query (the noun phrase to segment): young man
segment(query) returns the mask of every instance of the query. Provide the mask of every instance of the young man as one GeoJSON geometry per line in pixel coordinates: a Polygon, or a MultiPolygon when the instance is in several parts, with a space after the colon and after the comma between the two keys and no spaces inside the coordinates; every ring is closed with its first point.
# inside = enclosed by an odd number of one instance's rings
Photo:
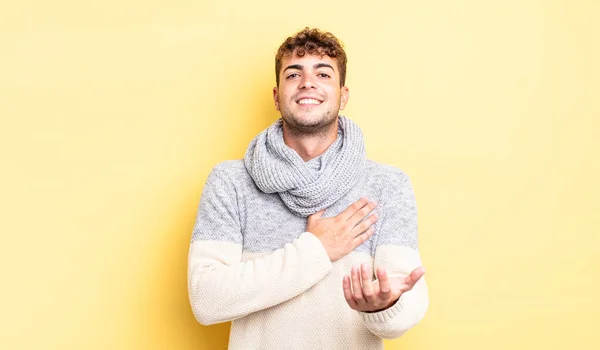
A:
{"type": "Polygon", "coordinates": [[[243,160],[227,161],[216,166],[207,179],[200,203],[189,254],[188,282],[191,305],[197,320],[204,325],[232,321],[229,345],[230,349],[382,349],[382,338],[396,338],[418,323],[428,308],[428,293],[417,247],[417,212],[411,181],[401,170],[366,160],[361,129],[349,119],[338,114],[348,101],[349,92],[345,84],[347,54],[333,34],[307,28],[287,39],[280,47],[276,56],[276,86],[273,91],[275,106],[282,118],[259,134],[250,144],[243,160]]]}

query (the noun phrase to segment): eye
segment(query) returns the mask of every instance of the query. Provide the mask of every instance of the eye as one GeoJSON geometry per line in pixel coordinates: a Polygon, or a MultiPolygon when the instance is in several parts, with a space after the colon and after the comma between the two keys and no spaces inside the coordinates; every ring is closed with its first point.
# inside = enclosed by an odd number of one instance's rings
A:
{"type": "Polygon", "coordinates": [[[294,78],[300,75],[297,73],[293,73],[291,74],[287,76],[286,75],[286,79],[294,78]]]}
{"type": "Polygon", "coordinates": [[[323,78],[330,78],[330,75],[329,75],[325,73],[320,73],[317,75],[323,78]]]}

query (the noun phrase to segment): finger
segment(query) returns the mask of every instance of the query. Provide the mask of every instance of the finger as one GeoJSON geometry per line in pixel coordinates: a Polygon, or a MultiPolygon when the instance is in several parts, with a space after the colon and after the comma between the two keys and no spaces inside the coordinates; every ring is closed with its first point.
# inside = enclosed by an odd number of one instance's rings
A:
{"type": "Polygon", "coordinates": [[[336,217],[343,221],[342,222],[346,221],[367,204],[368,204],[368,200],[365,197],[361,198],[357,201],[350,205],[350,206],[336,217]]]}
{"type": "Polygon", "coordinates": [[[343,281],[343,286],[344,296],[349,306],[354,309],[358,308],[358,305],[352,294],[350,278],[349,276],[344,276],[343,281]]]}
{"type": "Polygon", "coordinates": [[[378,203],[374,202],[369,202],[364,206],[354,213],[354,215],[348,219],[348,223],[353,227],[355,226],[364,219],[374,210],[378,203]]]}
{"type": "Polygon", "coordinates": [[[375,231],[373,227],[371,227],[366,231],[362,234],[360,234],[352,240],[352,249],[353,250],[362,244],[366,241],[373,235],[375,231]]]}
{"type": "Polygon", "coordinates": [[[367,302],[372,302],[375,296],[374,293],[372,283],[372,277],[371,279],[372,273],[369,264],[365,263],[361,265],[361,277],[363,296],[367,302]]]}
{"type": "Polygon", "coordinates": [[[377,280],[374,281],[373,280],[371,284],[373,289],[374,298],[376,298],[380,297],[381,293],[380,292],[379,285],[379,281],[377,280]]]}
{"type": "Polygon", "coordinates": [[[351,271],[352,293],[353,297],[357,303],[357,304],[361,305],[360,304],[364,303],[364,297],[362,292],[362,288],[359,274],[359,270],[357,267],[353,267],[351,271]]]}
{"type": "Polygon", "coordinates": [[[391,286],[389,278],[384,268],[378,266],[377,271],[377,276],[379,283],[379,288],[381,297],[385,299],[389,298],[389,297],[391,293],[391,286]]]}
{"type": "Polygon", "coordinates": [[[352,231],[355,237],[361,234],[371,227],[378,219],[379,218],[378,214],[375,213],[354,227],[352,231]]]}
{"type": "Polygon", "coordinates": [[[327,209],[323,209],[309,216],[308,219],[309,221],[313,221],[318,220],[322,218],[322,216],[326,210],[327,209]]]}
{"type": "Polygon", "coordinates": [[[405,282],[406,286],[403,290],[403,291],[407,291],[412,289],[418,280],[424,275],[425,271],[424,266],[423,268],[422,266],[415,269],[405,278],[405,282]]]}

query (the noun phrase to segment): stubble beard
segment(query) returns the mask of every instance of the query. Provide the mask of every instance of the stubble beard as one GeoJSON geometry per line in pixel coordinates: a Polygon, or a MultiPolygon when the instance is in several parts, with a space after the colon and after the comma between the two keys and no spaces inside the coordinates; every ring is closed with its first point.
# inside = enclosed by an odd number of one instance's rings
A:
{"type": "Polygon", "coordinates": [[[315,136],[326,135],[331,128],[332,124],[337,123],[337,114],[332,113],[329,111],[325,117],[315,122],[310,123],[306,123],[301,120],[292,114],[285,116],[282,113],[282,118],[283,122],[291,134],[295,136],[315,136]]]}
{"type": "Polygon", "coordinates": [[[339,107],[336,111],[328,110],[318,119],[307,122],[299,118],[290,111],[282,111],[281,115],[284,125],[291,134],[295,136],[324,136],[328,135],[334,123],[337,123],[337,119],[339,112],[339,107]]]}

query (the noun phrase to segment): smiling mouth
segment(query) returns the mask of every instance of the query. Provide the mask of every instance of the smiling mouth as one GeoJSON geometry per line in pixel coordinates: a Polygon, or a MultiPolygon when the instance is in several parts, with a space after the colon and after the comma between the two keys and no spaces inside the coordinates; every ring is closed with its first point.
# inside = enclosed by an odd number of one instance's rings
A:
{"type": "Polygon", "coordinates": [[[303,98],[296,101],[299,105],[319,105],[323,102],[321,101],[316,99],[310,98],[303,98]]]}

